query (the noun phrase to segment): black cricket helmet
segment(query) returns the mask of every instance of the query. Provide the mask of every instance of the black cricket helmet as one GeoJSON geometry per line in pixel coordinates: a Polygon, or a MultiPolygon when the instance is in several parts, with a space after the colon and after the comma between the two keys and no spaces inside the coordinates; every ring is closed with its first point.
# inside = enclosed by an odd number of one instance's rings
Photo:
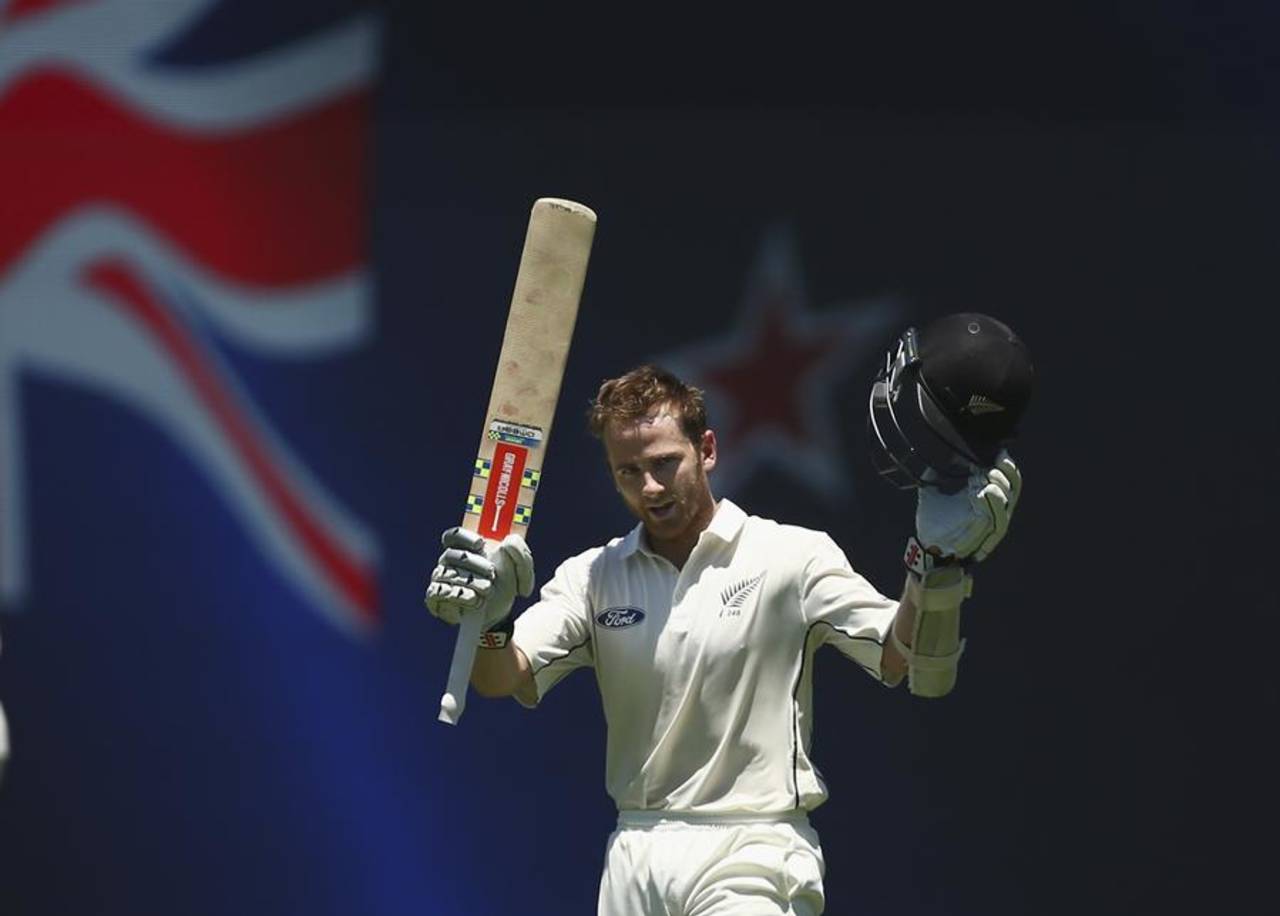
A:
{"type": "Polygon", "coordinates": [[[934,486],[945,491],[959,490],[975,469],[992,466],[999,451],[1014,439],[1033,390],[1034,370],[1028,348],[1006,324],[988,315],[968,312],[943,316],[919,331],[908,327],[889,352],[871,387],[868,416],[872,458],[878,474],[903,489],[934,486]]]}

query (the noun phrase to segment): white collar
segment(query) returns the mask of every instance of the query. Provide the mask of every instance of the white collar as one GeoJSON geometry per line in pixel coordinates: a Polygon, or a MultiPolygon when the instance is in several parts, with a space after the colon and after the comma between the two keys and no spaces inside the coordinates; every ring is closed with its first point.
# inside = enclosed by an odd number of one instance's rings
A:
{"type": "MultiPolygon", "coordinates": [[[[716,510],[708,526],[699,536],[699,543],[703,536],[714,537],[725,543],[730,543],[736,538],[747,518],[746,513],[734,503],[723,497],[718,502],[716,510]]],[[[620,545],[621,555],[625,558],[638,551],[650,556],[657,556],[649,545],[645,536],[643,522],[638,522],[634,528],[625,536],[620,545]]]]}

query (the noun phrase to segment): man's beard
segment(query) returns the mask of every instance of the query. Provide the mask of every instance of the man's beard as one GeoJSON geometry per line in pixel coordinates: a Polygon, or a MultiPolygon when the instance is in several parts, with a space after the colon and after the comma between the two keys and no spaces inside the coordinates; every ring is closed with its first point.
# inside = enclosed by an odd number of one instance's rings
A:
{"type": "Polygon", "coordinates": [[[654,516],[650,514],[652,506],[642,503],[640,517],[646,528],[661,537],[670,538],[682,534],[688,526],[694,522],[699,506],[699,499],[707,484],[705,471],[699,466],[695,473],[695,477],[687,487],[671,491],[654,505],[669,507],[663,516],[654,516]]]}

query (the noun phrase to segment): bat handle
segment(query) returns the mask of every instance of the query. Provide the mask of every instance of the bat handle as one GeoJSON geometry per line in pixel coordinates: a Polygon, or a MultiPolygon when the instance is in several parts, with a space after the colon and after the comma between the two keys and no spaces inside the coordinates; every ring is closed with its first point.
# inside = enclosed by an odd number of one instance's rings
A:
{"type": "Polygon", "coordinates": [[[468,684],[483,625],[483,614],[477,610],[462,615],[451,663],[445,692],[442,697],[438,720],[447,724],[456,725],[465,708],[468,684]]]}

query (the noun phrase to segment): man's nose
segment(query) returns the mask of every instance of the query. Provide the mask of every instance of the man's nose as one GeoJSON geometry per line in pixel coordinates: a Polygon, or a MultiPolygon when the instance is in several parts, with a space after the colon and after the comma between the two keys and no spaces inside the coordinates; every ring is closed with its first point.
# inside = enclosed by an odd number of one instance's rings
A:
{"type": "Polygon", "coordinates": [[[659,494],[665,489],[662,483],[651,473],[645,472],[644,476],[643,491],[646,495],[655,495],[659,494]]]}

